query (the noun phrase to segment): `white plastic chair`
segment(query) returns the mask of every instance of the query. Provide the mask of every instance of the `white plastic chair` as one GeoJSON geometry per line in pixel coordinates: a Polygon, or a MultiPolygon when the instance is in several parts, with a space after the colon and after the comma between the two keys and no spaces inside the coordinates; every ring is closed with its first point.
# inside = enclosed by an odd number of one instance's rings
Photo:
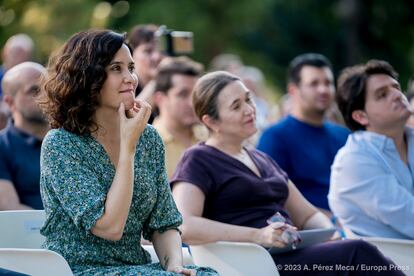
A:
{"type": "Polygon", "coordinates": [[[199,266],[207,266],[216,269],[222,276],[248,276],[252,275],[271,276],[279,275],[275,264],[270,254],[262,247],[258,245],[250,243],[228,242],[217,242],[213,243],[200,245],[191,245],[190,250],[195,264],[199,266]]]}
{"type": "Polygon", "coordinates": [[[403,271],[406,275],[410,275],[414,276],[414,240],[394,239],[390,238],[374,237],[359,236],[359,235],[353,232],[347,227],[343,227],[346,237],[350,239],[362,239],[376,246],[384,255],[388,257],[396,263],[403,271]]]}
{"type": "MultiPolygon", "coordinates": [[[[0,211],[0,260],[0,267],[20,272],[29,272],[34,275],[38,270],[25,270],[31,266],[26,266],[22,260],[26,260],[29,264],[34,263],[43,258],[48,260],[51,264],[56,266],[55,268],[61,267],[63,272],[68,268],[70,272],[69,266],[62,256],[55,252],[48,250],[40,249],[45,240],[44,236],[40,234],[40,230],[45,220],[45,214],[44,210],[18,210],[14,211],[0,211]],[[13,266],[9,268],[1,263],[5,260],[13,266]],[[3,260],[6,253],[10,253],[10,257],[3,260]],[[59,263],[52,264],[56,259],[59,263]],[[22,270],[16,269],[23,265],[22,270]],[[66,267],[62,266],[63,260],[66,267]]],[[[187,248],[183,248],[183,259],[184,265],[190,265],[194,263],[190,254],[187,248]]],[[[144,245],[143,247],[150,253],[153,263],[159,261],[154,249],[152,245],[144,245]]],[[[61,273],[51,273],[47,274],[45,270],[40,270],[38,275],[61,275],[61,273]]],[[[73,275],[71,273],[67,275],[73,275]]]]}
{"type": "Polygon", "coordinates": [[[44,210],[21,210],[16,211],[0,211],[0,248],[26,248],[39,249],[46,238],[40,234],[40,230],[45,220],[45,214],[44,210]]]}
{"type": "Polygon", "coordinates": [[[39,249],[45,240],[44,236],[40,234],[40,230],[45,220],[45,214],[44,210],[17,210],[15,211],[0,211],[0,267],[14,271],[31,275],[43,275],[47,276],[62,275],[73,275],[72,271],[64,258],[56,252],[44,249],[39,249]]]}
{"type": "Polygon", "coordinates": [[[41,249],[0,248],[0,267],[10,270],[35,276],[53,276],[57,275],[62,276],[72,276],[73,274],[66,260],[59,254],[53,251],[41,249]]]}

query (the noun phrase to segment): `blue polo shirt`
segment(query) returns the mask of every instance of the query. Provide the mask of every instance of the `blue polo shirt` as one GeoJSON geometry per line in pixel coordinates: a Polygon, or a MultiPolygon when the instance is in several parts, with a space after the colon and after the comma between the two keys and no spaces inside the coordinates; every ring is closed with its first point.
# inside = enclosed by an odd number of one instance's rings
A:
{"type": "Polygon", "coordinates": [[[330,172],[330,168],[337,152],[345,143],[349,133],[349,130],[341,126],[325,121],[322,126],[313,126],[307,123],[301,121],[290,115],[278,123],[270,127],[263,132],[258,145],[258,149],[270,155],[287,174],[304,196],[313,204],[317,207],[329,210],[327,195],[329,190],[330,172]]]}
{"type": "Polygon", "coordinates": [[[29,206],[35,209],[43,209],[43,205],[40,194],[39,182],[40,176],[40,153],[42,141],[35,137],[15,127],[13,122],[9,121],[7,127],[0,132],[0,179],[8,180],[12,182],[18,194],[21,203],[29,206]]]}
{"type": "Polygon", "coordinates": [[[0,68],[0,99],[2,99],[3,94],[2,92],[1,83],[5,73],[5,71],[2,65],[0,68]]]}

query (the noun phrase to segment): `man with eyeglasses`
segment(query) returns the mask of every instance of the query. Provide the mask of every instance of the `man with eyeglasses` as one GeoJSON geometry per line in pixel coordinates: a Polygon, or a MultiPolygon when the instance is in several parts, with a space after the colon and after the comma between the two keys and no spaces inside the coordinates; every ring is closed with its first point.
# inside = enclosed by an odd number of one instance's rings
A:
{"type": "Polygon", "coordinates": [[[49,129],[48,121],[40,109],[35,99],[39,92],[41,79],[46,74],[46,70],[42,65],[32,62],[24,62],[8,70],[5,74],[1,84],[3,91],[3,100],[8,106],[12,116],[8,123],[7,127],[0,132],[0,210],[37,209],[43,209],[39,186],[40,168],[40,151],[42,140],[49,129]]]}

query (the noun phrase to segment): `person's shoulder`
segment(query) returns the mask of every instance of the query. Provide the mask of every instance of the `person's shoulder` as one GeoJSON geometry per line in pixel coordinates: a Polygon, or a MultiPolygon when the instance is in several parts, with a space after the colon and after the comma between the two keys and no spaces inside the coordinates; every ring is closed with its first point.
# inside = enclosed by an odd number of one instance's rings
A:
{"type": "Polygon", "coordinates": [[[292,130],[291,125],[291,121],[289,117],[286,117],[266,128],[261,135],[262,139],[267,138],[265,137],[272,138],[273,141],[275,137],[283,137],[285,136],[292,130]]]}
{"type": "Polygon", "coordinates": [[[189,147],[185,152],[185,155],[187,155],[202,156],[208,154],[210,151],[208,147],[203,142],[199,142],[201,143],[198,143],[189,147]]]}
{"type": "Polygon", "coordinates": [[[11,155],[13,151],[11,143],[12,139],[12,137],[10,137],[9,132],[7,128],[5,128],[0,131],[0,152],[4,152],[2,153],[9,152],[11,155]]]}
{"type": "Polygon", "coordinates": [[[165,146],[163,141],[160,135],[156,129],[151,124],[147,124],[147,125],[142,133],[140,138],[139,141],[139,146],[142,150],[147,151],[156,156],[160,154],[165,154],[165,146]]]}
{"type": "Polygon", "coordinates": [[[325,127],[329,129],[332,132],[340,135],[344,135],[348,136],[351,132],[349,129],[344,126],[330,121],[326,121],[325,123],[325,127]]]}
{"type": "Polygon", "coordinates": [[[283,131],[288,128],[292,123],[292,119],[290,116],[286,116],[288,117],[283,118],[276,122],[272,125],[265,130],[267,130],[271,132],[278,132],[283,131]]]}
{"type": "Polygon", "coordinates": [[[163,143],[160,135],[156,129],[155,127],[148,123],[141,135],[140,141],[141,141],[145,144],[152,144],[154,143],[161,144],[163,143]]]}
{"type": "Polygon", "coordinates": [[[268,154],[264,152],[259,149],[249,149],[249,150],[253,156],[255,156],[257,159],[262,160],[266,162],[271,161],[269,160],[273,160],[272,159],[268,154]]]}
{"type": "Polygon", "coordinates": [[[53,147],[59,146],[64,148],[69,146],[74,140],[80,140],[81,138],[80,136],[63,129],[64,128],[56,128],[58,129],[53,129],[49,130],[47,134],[45,136],[42,143],[42,148],[53,147]]]}
{"type": "Polygon", "coordinates": [[[379,141],[372,141],[370,134],[365,131],[355,131],[349,135],[344,146],[339,149],[335,159],[338,160],[360,160],[371,159],[375,154],[375,150],[377,143],[382,143],[379,141]]]}
{"type": "Polygon", "coordinates": [[[9,127],[5,127],[4,129],[0,130],[0,144],[6,144],[9,139],[10,134],[9,127]]]}
{"type": "Polygon", "coordinates": [[[160,136],[157,130],[153,125],[149,124],[148,123],[144,130],[142,134],[144,137],[151,138],[156,138],[160,137],[160,136]]]}
{"type": "Polygon", "coordinates": [[[187,148],[183,155],[181,159],[184,161],[189,162],[195,161],[203,163],[208,164],[212,162],[212,160],[216,160],[218,152],[213,148],[204,144],[204,142],[200,142],[187,148]]]}
{"type": "Polygon", "coordinates": [[[53,141],[57,141],[69,139],[72,137],[78,136],[74,134],[61,128],[56,128],[58,129],[52,129],[48,131],[43,140],[44,142],[53,141]]]}

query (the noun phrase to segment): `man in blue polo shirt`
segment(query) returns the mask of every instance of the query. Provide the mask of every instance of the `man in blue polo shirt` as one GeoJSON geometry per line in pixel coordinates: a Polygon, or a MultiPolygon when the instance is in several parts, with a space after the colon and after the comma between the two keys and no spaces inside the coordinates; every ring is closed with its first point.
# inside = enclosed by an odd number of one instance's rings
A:
{"type": "Polygon", "coordinates": [[[39,183],[40,173],[40,151],[42,140],[50,127],[46,119],[35,100],[35,98],[39,92],[40,78],[46,74],[46,70],[42,65],[32,62],[25,62],[15,66],[6,72],[2,81],[3,97],[4,101],[9,107],[12,117],[6,128],[0,132],[0,210],[32,209],[43,209],[43,206],[40,195],[39,183]]]}
{"type": "Polygon", "coordinates": [[[285,119],[265,130],[259,141],[258,148],[271,156],[288,175],[305,197],[314,205],[323,210],[329,211],[327,196],[329,190],[330,170],[331,165],[338,150],[345,144],[349,131],[345,128],[327,121],[326,113],[333,103],[335,91],[333,75],[330,62],[323,55],[310,53],[298,56],[289,64],[288,79],[288,92],[292,99],[292,112],[285,119]]]}

